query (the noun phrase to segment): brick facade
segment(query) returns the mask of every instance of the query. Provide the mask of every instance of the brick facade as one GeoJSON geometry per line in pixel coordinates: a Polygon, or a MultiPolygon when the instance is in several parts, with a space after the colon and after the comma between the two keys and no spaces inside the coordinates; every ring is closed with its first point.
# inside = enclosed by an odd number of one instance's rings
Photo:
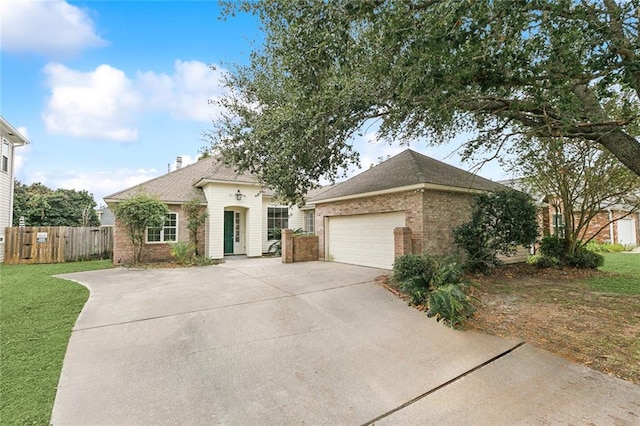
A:
{"type": "MultiPolygon", "coordinates": [[[[114,264],[129,264],[133,262],[133,248],[127,231],[116,217],[114,232],[114,241],[113,260],[114,264]]],[[[149,244],[144,244],[140,260],[142,263],[159,262],[173,259],[170,253],[170,245],[167,243],[151,243],[149,244]]],[[[169,211],[178,213],[178,242],[189,242],[189,231],[186,226],[186,216],[181,209],[181,205],[169,205],[169,211]]],[[[205,254],[205,225],[202,225],[199,230],[198,237],[198,250],[201,256],[205,254]]]]}
{"type": "Polygon", "coordinates": [[[420,189],[355,199],[316,204],[315,212],[316,234],[319,239],[319,258],[324,260],[325,252],[325,218],[335,216],[380,213],[399,211],[405,211],[405,226],[410,229],[412,252],[417,253],[424,251],[434,255],[448,254],[454,251],[452,230],[470,219],[473,200],[472,194],[446,191],[424,190],[420,189]]]}
{"type": "MultiPolygon", "coordinates": [[[[628,212],[613,210],[611,214],[607,211],[601,211],[591,220],[582,238],[584,241],[594,237],[593,240],[602,243],[611,243],[619,241],[617,220],[624,217],[634,219],[636,239],[636,244],[640,245],[640,215],[636,212],[629,215],[628,212]],[[613,220],[611,224],[608,223],[613,220]]],[[[540,233],[544,236],[553,235],[554,230],[553,225],[553,216],[556,210],[551,204],[549,206],[541,209],[539,216],[540,233]]]]}
{"type": "Polygon", "coordinates": [[[290,229],[282,230],[282,262],[287,263],[313,261],[318,260],[318,237],[314,235],[293,235],[293,231],[290,229]]]}

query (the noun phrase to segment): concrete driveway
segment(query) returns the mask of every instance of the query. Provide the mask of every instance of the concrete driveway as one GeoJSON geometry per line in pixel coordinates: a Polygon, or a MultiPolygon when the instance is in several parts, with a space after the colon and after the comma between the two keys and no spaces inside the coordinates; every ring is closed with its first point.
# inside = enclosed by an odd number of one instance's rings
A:
{"type": "Polygon", "coordinates": [[[372,281],[386,271],[335,263],[315,262],[283,265],[278,259],[249,259],[203,268],[132,270],[122,268],[62,275],[88,287],[92,293],[75,326],[68,347],[52,416],[52,425],[231,425],[494,424],[640,424],[640,387],[569,362],[521,342],[478,334],[451,330],[420,313],[372,281]]]}

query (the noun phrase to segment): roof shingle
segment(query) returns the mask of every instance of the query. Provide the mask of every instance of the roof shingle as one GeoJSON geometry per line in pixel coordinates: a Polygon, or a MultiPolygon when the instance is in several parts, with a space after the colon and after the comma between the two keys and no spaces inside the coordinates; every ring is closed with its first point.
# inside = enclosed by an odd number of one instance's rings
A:
{"type": "Polygon", "coordinates": [[[420,184],[428,184],[476,190],[491,191],[505,189],[504,186],[492,181],[418,153],[408,148],[399,154],[323,192],[316,197],[311,202],[387,190],[420,184]]]}

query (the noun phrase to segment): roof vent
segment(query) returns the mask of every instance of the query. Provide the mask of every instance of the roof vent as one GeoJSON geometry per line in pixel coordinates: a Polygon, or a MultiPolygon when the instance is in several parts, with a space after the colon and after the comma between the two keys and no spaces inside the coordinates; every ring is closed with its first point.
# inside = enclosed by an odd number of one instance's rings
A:
{"type": "Polygon", "coordinates": [[[180,169],[182,166],[182,157],[180,156],[179,155],[176,159],[176,169],[180,169]]]}

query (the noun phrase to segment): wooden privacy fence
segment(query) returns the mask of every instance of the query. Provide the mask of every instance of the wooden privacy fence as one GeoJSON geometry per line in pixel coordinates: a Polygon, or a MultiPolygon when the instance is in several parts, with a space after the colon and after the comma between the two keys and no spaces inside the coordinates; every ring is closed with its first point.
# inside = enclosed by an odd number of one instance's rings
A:
{"type": "Polygon", "coordinates": [[[113,253],[113,227],[8,227],[5,232],[5,249],[4,264],[26,264],[71,262],[75,261],[105,259],[111,258],[113,253]]]}

